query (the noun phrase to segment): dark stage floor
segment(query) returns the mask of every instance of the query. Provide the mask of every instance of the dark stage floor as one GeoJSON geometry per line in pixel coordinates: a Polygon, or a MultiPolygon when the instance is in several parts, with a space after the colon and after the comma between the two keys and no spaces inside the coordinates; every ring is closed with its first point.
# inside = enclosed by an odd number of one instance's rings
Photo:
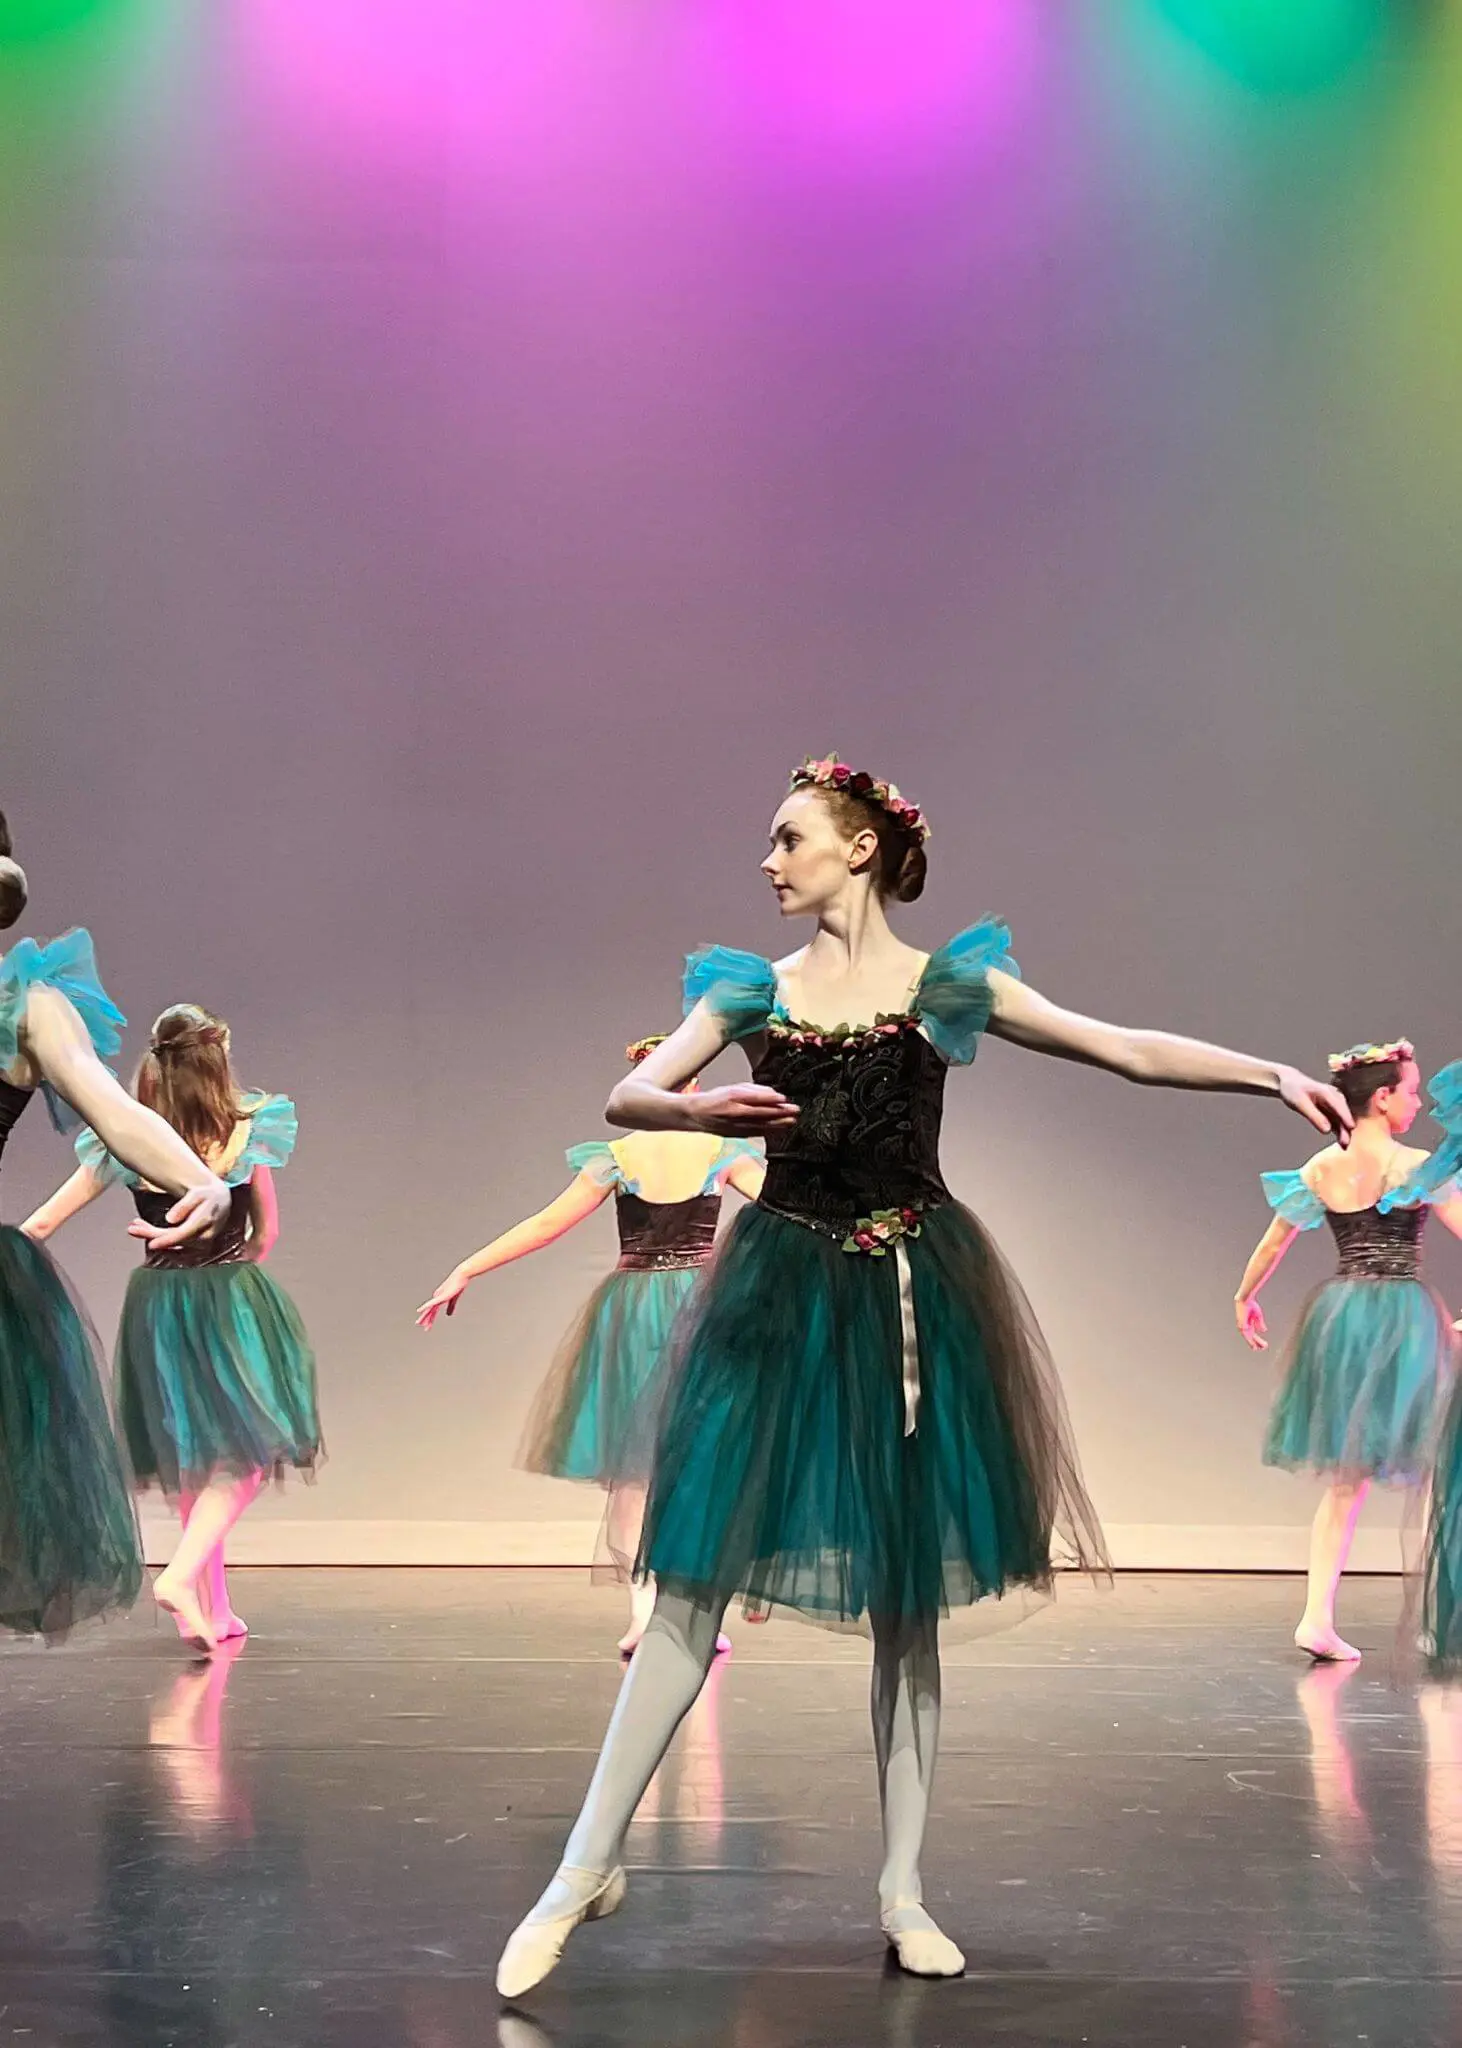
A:
{"type": "Polygon", "coordinates": [[[1133,2048],[1425,2048],[1462,2041],[1462,1695],[1389,1683],[1395,1582],[1353,1581],[1342,1619],[1378,1655],[1358,1672],[1306,1671],[1287,1645],[1298,1586],[1276,1579],[1127,1578],[1105,1596],[1077,1584],[1024,1627],[951,1652],[937,1814],[926,1861],[930,1902],[972,1959],[968,1980],[925,1985],[887,1973],[873,1915],[877,1832],[862,1645],[786,1624],[743,1626],[631,1835],[631,1898],[617,1919],[583,1931],[528,2016],[502,2013],[491,1982],[500,1941],[550,1872],[616,1687],[619,1601],[567,1573],[293,1571],[239,1574],[237,1593],[256,1635],[237,1659],[193,1668],[149,1614],[58,1651],[0,1649],[0,2042],[146,2044],[565,2048],[926,2048],[979,2042],[1133,2048]]]}

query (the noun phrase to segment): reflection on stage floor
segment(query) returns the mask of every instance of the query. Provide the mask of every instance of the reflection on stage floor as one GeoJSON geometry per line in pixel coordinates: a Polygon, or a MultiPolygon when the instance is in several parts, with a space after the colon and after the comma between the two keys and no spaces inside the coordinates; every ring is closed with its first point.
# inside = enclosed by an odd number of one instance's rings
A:
{"type": "Polygon", "coordinates": [[[0,2042],[208,2048],[478,2048],[930,2048],[955,2042],[1102,2048],[1435,2048],[1462,2040],[1462,1694],[1392,1676],[1397,1583],[1348,1581],[1346,1627],[1371,1652],[1361,1668],[1308,1667],[1289,1646],[1298,1585],[1280,1578],[1123,1577],[1109,1594],[1074,1583],[1023,1627],[950,1649],[939,1785],[925,1871],[930,1906],[970,1955],[971,1976],[954,1984],[915,1983],[889,1971],[876,1928],[877,1817],[863,1644],[785,1623],[731,1625],[734,1637],[632,1829],[626,1909],[576,1936],[563,1967],[520,2011],[504,2010],[491,1985],[501,1940],[547,1878],[589,1770],[619,1677],[620,1600],[573,1572],[292,1571],[236,1575],[253,1638],[207,1664],[193,1663],[150,1611],[56,1649],[0,1647],[0,2042]]]}

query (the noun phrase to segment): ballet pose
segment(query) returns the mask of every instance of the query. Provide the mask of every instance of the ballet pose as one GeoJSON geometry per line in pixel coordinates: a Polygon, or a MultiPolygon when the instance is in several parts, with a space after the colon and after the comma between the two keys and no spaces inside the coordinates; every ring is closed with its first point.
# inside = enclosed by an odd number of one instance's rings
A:
{"type": "MultiPolygon", "coordinates": [[[[19,1229],[0,1225],[0,1628],[57,1637],[79,1621],[132,1604],[144,1573],[134,1513],[111,1423],[93,1339],[50,1256],[19,1229]]],[[[58,1129],[85,1116],[117,1154],[164,1191],[148,1236],[160,1255],[194,1245],[227,1215],[228,1190],[165,1122],[132,1100],[101,1061],[119,1050],[121,1017],[97,977],[90,935],[77,929],[46,945],[23,939],[0,959],[0,1151],[38,1088],[44,1093],[58,1129]]],[[[26,900],[25,875],[13,858],[8,827],[0,815],[0,930],[17,921],[26,900]]]]}
{"type": "MultiPolygon", "coordinates": [[[[610,1546],[625,1567],[632,1565],[638,1548],[651,1436],[646,1407],[673,1326],[713,1248],[723,1190],[728,1184],[754,1200],[765,1173],[756,1145],[720,1135],[669,1131],[637,1133],[612,1143],[594,1141],[572,1147],[566,1156],[577,1176],[554,1201],[456,1266],[416,1315],[417,1324],[427,1331],[443,1312],[450,1316],[470,1281],[555,1242],[597,1210],[613,1192],[620,1243],[619,1264],[595,1291],[564,1343],[531,1411],[518,1461],[527,1469],[553,1477],[591,1482],[611,1491],[610,1546]]],[[[651,1578],[631,1582],[631,1623],[618,1648],[630,1655],[642,1636],[655,1597],[651,1578]]],[[[631,1066],[641,1063],[664,1039],[655,1035],[626,1048],[631,1066]]]]}
{"type": "MultiPolygon", "coordinates": [[[[273,1175],[292,1155],[298,1128],[293,1105],[286,1097],[241,1091],[232,1072],[229,1026],[206,1009],[185,1003],[168,1007],[157,1020],[135,1081],[137,1096],[193,1144],[228,1186],[229,1212],[226,1227],[207,1243],[171,1247],[151,1241],[145,1262],[129,1279],[116,1353],[117,1407],[138,1485],[159,1485],[178,1505],[184,1529],[175,1553],[155,1582],[154,1595],[189,1644],[205,1651],[248,1633],[229,1597],[224,1547],[229,1533],[269,1476],[281,1478],[288,1467],[311,1472],[322,1452],[313,1355],[297,1310],[287,1293],[262,1267],[279,1234],[273,1175]]],[[[81,1166],[23,1225],[28,1236],[41,1241],[119,1180],[131,1187],[138,1215],[131,1232],[147,1237],[164,1202],[149,1172],[130,1167],[91,1132],[76,1140],[81,1166]]]]}
{"type": "Polygon", "coordinates": [[[497,1973],[501,1994],[516,1998],[550,1972],[575,1926],[613,1911],[624,1897],[623,1842],[630,1819],[711,1664],[721,1615],[732,1595],[873,1634],[872,1714],[884,1826],[881,1925],[901,1967],[917,1975],[958,1975],[965,1959],[922,1906],[920,1859],[938,1743],[940,1686],[937,1633],[943,1613],[1024,1585],[1047,1585],[1057,1541],[1073,1562],[1100,1564],[1103,1544],[1068,1438],[1059,1392],[1028,1306],[982,1225],[947,1192],[937,1156],[946,1069],[971,1062],[987,1029],[1028,1048],[1101,1066],[1141,1083],[1275,1095],[1325,1130],[1349,1121],[1342,1099],[1291,1069],[1186,1039],[1097,1022],[1057,1008],[1017,980],[1004,924],[986,919],[925,957],[893,936],[885,905],[918,897],[926,869],[924,818],[891,787],[832,758],[803,764],[773,821],[765,870],[783,915],[814,918],[812,942],[779,962],[714,947],[689,961],[686,1021],[609,1098],[608,1120],[627,1127],[766,1137],[768,1172],[761,1198],[738,1216],[690,1307],[659,1432],[639,1561],[658,1581],[654,1612],[625,1677],[587,1796],[553,1881],[508,1942],[497,1973]],[[685,1095],[680,1090],[734,1039],[748,1046],[754,1082],[685,1095]]]}
{"type": "Polygon", "coordinates": [[[1310,1294],[1290,1342],[1263,1449],[1265,1464],[1319,1472],[1328,1480],[1311,1531],[1306,1604],[1293,1640],[1315,1660],[1358,1661],[1361,1653],[1337,1632],[1335,1599],[1362,1508],[1373,1483],[1420,1484],[1430,1473],[1453,1369],[1454,1336],[1446,1306],[1420,1278],[1422,1242],[1428,1210],[1462,1236],[1462,1201],[1452,1180],[1462,1161],[1454,1099],[1462,1095],[1462,1065],[1444,1070],[1430,1085],[1447,1140],[1434,1154],[1400,1143],[1420,1110],[1420,1076],[1410,1041],[1400,1039],[1332,1055],[1330,1067],[1355,1119],[1349,1145],[1321,1150],[1300,1171],[1265,1174],[1262,1185],[1276,1216],[1248,1262],[1234,1302],[1238,1329],[1253,1350],[1267,1349],[1266,1323],[1257,1296],[1300,1232],[1328,1222],[1340,1254],[1339,1273],[1310,1294]]]}

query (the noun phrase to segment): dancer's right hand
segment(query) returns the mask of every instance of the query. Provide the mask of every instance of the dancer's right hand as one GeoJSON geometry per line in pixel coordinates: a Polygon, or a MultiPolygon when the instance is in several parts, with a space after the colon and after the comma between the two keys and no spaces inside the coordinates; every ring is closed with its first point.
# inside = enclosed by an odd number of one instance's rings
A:
{"type": "Polygon", "coordinates": [[[444,1310],[449,1317],[453,1314],[458,1301],[469,1282],[467,1276],[455,1268],[429,1300],[418,1309],[415,1319],[417,1326],[428,1331],[444,1310]]]}
{"type": "Polygon", "coordinates": [[[1235,1305],[1236,1321],[1239,1332],[1251,1349],[1258,1351],[1267,1350],[1268,1345],[1266,1321],[1258,1301],[1251,1298],[1236,1298],[1235,1305]]]}
{"type": "Polygon", "coordinates": [[[231,1190],[214,1175],[207,1180],[189,1188],[167,1212],[166,1227],[156,1226],[140,1218],[130,1225],[129,1234],[142,1239],[151,1251],[167,1250],[197,1237],[213,1233],[227,1220],[231,1207],[231,1190]]]}
{"type": "Polygon", "coordinates": [[[797,1121],[799,1106],[774,1089],[754,1084],[741,1083],[702,1091],[685,1099],[696,1127],[706,1132],[726,1136],[755,1136],[770,1130],[785,1128],[797,1121]]]}

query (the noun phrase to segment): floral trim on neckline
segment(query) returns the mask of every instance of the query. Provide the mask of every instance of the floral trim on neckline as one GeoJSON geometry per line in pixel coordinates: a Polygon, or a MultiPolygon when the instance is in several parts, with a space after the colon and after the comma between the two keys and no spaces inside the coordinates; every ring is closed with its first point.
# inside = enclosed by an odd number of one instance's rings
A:
{"type": "Polygon", "coordinates": [[[790,1017],[780,1007],[768,1017],[766,1028],[769,1034],[794,1045],[834,1048],[840,1050],[860,1049],[920,1028],[922,1020],[917,1010],[878,1014],[870,1025],[852,1025],[845,1022],[832,1027],[817,1027],[790,1017]]]}

